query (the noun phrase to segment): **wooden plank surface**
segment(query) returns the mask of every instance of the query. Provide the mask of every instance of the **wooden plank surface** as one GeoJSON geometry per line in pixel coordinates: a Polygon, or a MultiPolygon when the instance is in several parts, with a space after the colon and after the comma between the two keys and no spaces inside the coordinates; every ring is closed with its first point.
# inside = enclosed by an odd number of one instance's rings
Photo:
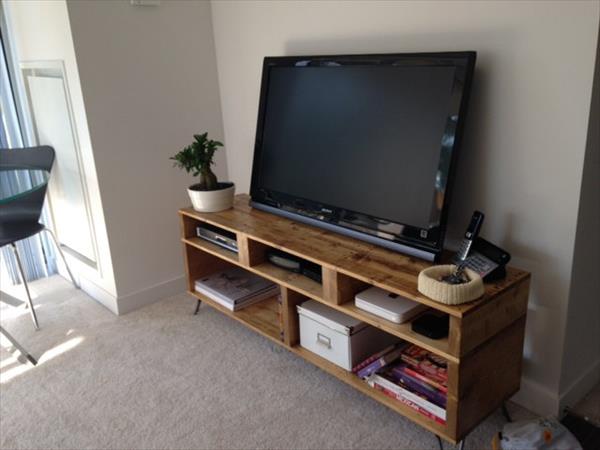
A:
{"type": "Polygon", "coordinates": [[[458,393],[457,430],[457,436],[459,440],[467,434],[505,401],[518,391],[520,384],[522,364],[522,354],[525,326],[525,316],[523,316],[465,357],[461,359],[456,386],[448,386],[458,393]]]}
{"type": "Polygon", "coordinates": [[[530,278],[528,277],[501,294],[493,298],[481,307],[460,319],[460,323],[456,328],[459,332],[457,347],[457,351],[459,355],[463,355],[480,345],[492,337],[512,323],[522,317],[526,315],[529,292],[530,278]]]}
{"type": "Polygon", "coordinates": [[[438,303],[421,295],[417,290],[417,275],[424,268],[429,267],[431,263],[384,249],[364,242],[254,209],[248,205],[249,197],[244,194],[236,196],[234,208],[217,213],[199,213],[190,208],[181,209],[180,214],[210,223],[234,232],[243,232],[255,240],[270,246],[310,260],[324,267],[332,268],[346,275],[406,297],[457,317],[461,317],[478,308],[490,298],[500,293],[512,285],[528,276],[526,272],[513,268],[508,268],[506,278],[496,283],[486,285],[486,292],[482,298],[469,303],[457,306],[449,306],[438,303]]]}
{"type": "Polygon", "coordinates": [[[184,242],[185,261],[187,285],[188,290],[193,290],[195,282],[198,279],[216,272],[230,268],[232,265],[228,260],[205,251],[197,247],[184,242]]]}
{"type": "Polygon", "coordinates": [[[196,237],[190,237],[192,238],[182,239],[182,242],[204,251],[218,257],[229,261],[235,264],[238,264],[238,254],[232,251],[226,249],[222,247],[200,238],[196,237]]]}
{"type": "Polygon", "coordinates": [[[333,269],[325,267],[323,270],[323,283],[324,299],[328,302],[339,305],[348,302],[353,302],[356,294],[368,288],[368,284],[355,278],[347,276],[333,269]]]}
{"type": "Polygon", "coordinates": [[[273,281],[282,284],[303,294],[311,298],[322,301],[323,296],[322,289],[322,285],[305,276],[273,265],[273,264],[266,262],[250,268],[249,269],[260,275],[273,281]]]}
{"type": "Polygon", "coordinates": [[[280,345],[342,381],[357,389],[372,398],[452,443],[456,443],[453,430],[432,420],[427,418],[401,403],[372,388],[358,377],[323,358],[299,346],[290,345],[280,340],[277,312],[278,306],[276,297],[257,304],[235,313],[228,310],[204,295],[190,290],[190,294],[200,299],[211,307],[240,322],[280,345]],[[262,304],[262,308],[259,312],[261,319],[257,320],[257,314],[256,310],[262,304]]]}
{"type": "Polygon", "coordinates": [[[309,299],[304,296],[294,291],[284,288],[282,290],[282,311],[284,330],[284,341],[287,346],[294,346],[298,344],[300,340],[299,323],[299,317],[297,311],[296,306],[309,299]]]}
{"type": "Polygon", "coordinates": [[[518,389],[520,380],[525,318],[530,277],[529,273],[509,267],[507,277],[499,282],[486,285],[486,293],[481,299],[459,306],[446,306],[424,297],[416,291],[418,273],[430,263],[386,250],[360,241],[252,209],[248,204],[248,195],[236,196],[235,208],[217,213],[201,214],[188,208],[180,210],[182,238],[189,292],[211,306],[279,344],[376,400],[454,444],[518,389]],[[356,376],[299,346],[298,318],[294,306],[311,298],[446,358],[449,365],[447,424],[442,426],[370,387],[356,376]],[[451,315],[450,337],[434,341],[411,331],[410,323],[396,324],[356,308],[353,301],[354,293],[371,284],[430,306],[451,315]],[[275,297],[234,313],[201,294],[193,292],[194,279],[232,265],[237,265],[280,284],[282,291],[281,304],[275,297]],[[324,285],[319,284],[308,278],[272,265],[264,258],[267,248],[276,248],[315,262],[323,267],[324,285]],[[195,221],[204,221],[236,233],[240,247],[240,256],[194,236],[195,221]]]}
{"type": "Polygon", "coordinates": [[[277,295],[249,306],[239,311],[233,312],[214,301],[205,295],[195,291],[187,291],[192,295],[211,307],[240,322],[262,335],[278,343],[282,343],[280,335],[279,318],[279,305],[277,295]]]}
{"type": "MultiPolygon", "coordinates": [[[[423,335],[413,332],[411,328],[411,322],[407,322],[399,324],[383,319],[381,317],[371,314],[356,307],[353,301],[339,305],[329,304],[329,306],[346,314],[364,321],[369,324],[386,332],[392,334],[432,352],[450,361],[458,363],[459,359],[457,354],[453,354],[449,346],[448,338],[436,339],[431,339],[423,335]]],[[[420,316],[420,314],[412,319],[413,320],[420,316]]]]}
{"type": "Polygon", "coordinates": [[[446,426],[438,423],[424,416],[397,400],[391,398],[379,391],[371,387],[365,382],[352,373],[345,370],[325,359],[301,347],[297,346],[288,349],[321,369],[353,387],[363,393],[406,417],[437,435],[452,443],[456,443],[453,431],[446,426]]]}

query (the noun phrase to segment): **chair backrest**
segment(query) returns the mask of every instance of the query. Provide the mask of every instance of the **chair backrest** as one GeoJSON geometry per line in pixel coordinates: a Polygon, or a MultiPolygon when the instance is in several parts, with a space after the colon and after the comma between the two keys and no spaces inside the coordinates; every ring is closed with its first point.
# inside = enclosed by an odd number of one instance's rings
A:
{"type": "MultiPolygon", "coordinates": [[[[38,222],[41,214],[47,189],[47,182],[43,186],[4,204],[0,208],[0,229],[4,225],[11,225],[22,224],[23,226],[38,222]]],[[[49,146],[39,146],[19,149],[0,149],[0,169],[13,168],[27,168],[45,170],[50,172],[55,158],[55,152],[53,148],[49,146]]]]}
{"type": "Polygon", "coordinates": [[[50,146],[45,145],[41,146],[16,149],[0,149],[0,167],[19,167],[24,166],[30,168],[45,170],[50,172],[55,158],[55,150],[50,146]]]}

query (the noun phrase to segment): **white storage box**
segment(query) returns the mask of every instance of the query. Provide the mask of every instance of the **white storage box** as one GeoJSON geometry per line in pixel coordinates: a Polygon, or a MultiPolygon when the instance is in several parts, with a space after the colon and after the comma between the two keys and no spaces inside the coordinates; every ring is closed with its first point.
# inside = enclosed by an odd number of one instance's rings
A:
{"type": "Polygon", "coordinates": [[[408,321],[428,307],[411,300],[389,292],[377,287],[372,287],[355,295],[355,303],[356,307],[395,323],[402,323],[408,321]]]}
{"type": "Polygon", "coordinates": [[[314,300],[310,300],[297,306],[300,324],[300,345],[339,366],[345,369],[349,370],[368,357],[401,339],[384,332],[361,321],[342,313],[314,300]]]}

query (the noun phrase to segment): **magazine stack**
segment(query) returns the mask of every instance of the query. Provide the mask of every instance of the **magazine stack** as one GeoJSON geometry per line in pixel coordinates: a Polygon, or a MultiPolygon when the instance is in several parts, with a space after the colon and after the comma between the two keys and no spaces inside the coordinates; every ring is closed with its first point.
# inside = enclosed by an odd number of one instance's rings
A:
{"type": "Polygon", "coordinates": [[[442,358],[420,347],[402,342],[391,346],[372,356],[355,367],[353,371],[356,375],[364,379],[370,386],[399,401],[427,417],[441,424],[446,424],[447,376],[447,362],[442,358]]]}
{"type": "Polygon", "coordinates": [[[233,267],[196,280],[195,285],[195,290],[200,293],[205,295],[217,303],[232,311],[238,311],[248,306],[279,294],[279,286],[259,276],[238,267],[233,267]]]}

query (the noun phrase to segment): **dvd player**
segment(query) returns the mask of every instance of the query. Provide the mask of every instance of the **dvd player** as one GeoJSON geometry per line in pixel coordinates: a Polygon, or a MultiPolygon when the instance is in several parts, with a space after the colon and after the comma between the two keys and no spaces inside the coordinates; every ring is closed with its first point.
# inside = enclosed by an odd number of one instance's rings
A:
{"type": "Polygon", "coordinates": [[[206,223],[204,223],[196,227],[196,233],[199,238],[206,240],[231,251],[238,253],[238,247],[236,234],[211,225],[206,223]]]}
{"type": "Polygon", "coordinates": [[[276,249],[271,249],[267,251],[267,259],[273,264],[277,266],[296,273],[299,273],[319,283],[322,283],[322,272],[321,267],[317,264],[298,257],[276,249]]]}

